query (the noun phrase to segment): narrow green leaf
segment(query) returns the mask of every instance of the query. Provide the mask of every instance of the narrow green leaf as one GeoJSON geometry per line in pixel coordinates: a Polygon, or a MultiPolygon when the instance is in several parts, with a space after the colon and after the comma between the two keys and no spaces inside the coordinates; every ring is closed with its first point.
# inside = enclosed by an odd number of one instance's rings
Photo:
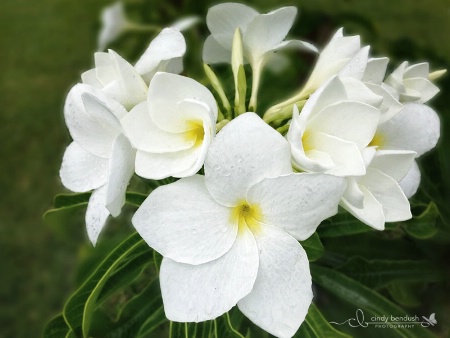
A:
{"type": "Polygon", "coordinates": [[[88,203],[89,199],[91,195],[91,192],[87,192],[83,193],[61,194],[56,195],[54,201],[54,205],[55,209],[61,208],[84,203],[88,203]]]}
{"type": "Polygon", "coordinates": [[[439,217],[439,211],[436,205],[432,201],[423,213],[418,216],[414,217],[410,220],[404,223],[404,228],[407,233],[411,236],[420,239],[426,239],[431,238],[437,233],[438,229],[436,223],[439,217]]]}
{"type": "Polygon", "coordinates": [[[412,283],[398,282],[391,282],[387,288],[389,293],[393,300],[402,305],[408,307],[417,307],[421,305],[421,300],[418,294],[418,288],[420,291],[420,286],[416,283],[410,284],[412,283]]]}
{"type": "MultiPolygon", "coordinates": [[[[385,315],[399,317],[403,317],[408,315],[405,311],[382,296],[380,294],[338,271],[320,266],[316,264],[310,264],[313,280],[316,284],[345,301],[355,306],[356,309],[360,309],[374,315],[382,316],[385,315]]],[[[435,337],[428,329],[424,328],[419,325],[415,325],[414,330],[403,328],[392,328],[391,332],[396,333],[401,337],[435,337]]]]}
{"type": "Polygon", "coordinates": [[[336,215],[329,219],[328,219],[321,223],[317,230],[320,238],[335,237],[345,236],[358,234],[373,231],[373,229],[368,226],[355,218],[347,212],[341,212],[336,215]]]}
{"type": "Polygon", "coordinates": [[[444,270],[437,266],[432,262],[428,261],[400,260],[368,260],[359,256],[354,256],[341,266],[339,266],[337,270],[362,283],[371,288],[380,288],[385,286],[394,281],[402,280],[412,282],[418,281],[421,282],[433,282],[445,280],[444,270]]]}
{"type": "Polygon", "coordinates": [[[320,258],[323,254],[324,252],[324,248],[320,239],[316,231],[312,236],[305,240],[300,242],[300,243],[305,250],[307,254],[309,261],[315,261],[320,258]]]}
{"type": "Polygon", "coordinates": [[[46,338],[59,338],[64,337],[68,334],[70,330],[62,315],[58,315],[49,321],[46,326],[43,333],[43,337],[46,338]]]}
{"type": "Polygon", "coordinates": [[[64,308],[63,314],[66,321],[70,328],[78,335],[88,336],[90,323],[92,318],[92,314],[98,304],[97,301],[103,287],[108,279],[129,255],[148,250],[147,246],[137,233],[135,233],[122,242],[99,266],[89,278],[69,299],[64,308]]]}
{"type": "Polygon", "coordinates": [[[300,328],[294,336],[294,338],[319,338],[326,337],[347,338],[351,338],[350,336],[344,333],[337,330],[325,319],[320,311],[314,303],[312,303],[309,308],[308,313],[305,319],[300,328]]]}

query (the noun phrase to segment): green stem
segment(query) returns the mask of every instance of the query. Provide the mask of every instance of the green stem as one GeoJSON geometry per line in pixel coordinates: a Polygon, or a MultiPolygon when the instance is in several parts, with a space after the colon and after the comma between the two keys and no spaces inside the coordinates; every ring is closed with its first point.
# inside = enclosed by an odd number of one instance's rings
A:
{"type": "Polygon", "coordinates": [[[252,88],[250,100],[249,105],[249,110],[255,112],[257,108],[257,99],[260,82],[263,65],[263,61],[259,61],[253,69],[253,73],[252,88]]]}
{"type": "Polygon", "coordinates": [[[188,325],[189,324],[185,323],[185,338],[189,338],[188,329],[188,325]]]}
{"type": "Polygon", "coordinates": [[[230,328],[233,332],[234,333],[239,337],[241,338],[245,338],[240,332],[235,329],[234,328],[232,325],[230,317],[228,312],[224,315],[226,315],[227,321],[230,328]]]}
{"type": "Polygon", "coordinates": [[[287,124],[285,125],[280,127],[276,129],[276,130],[284,136],[288,131],[289,130],[289,126],[291,125],[287,124]]]}
{"type": "Polygon", "coordinates": [[[171,320],[169,323],[169,338],[172,338],[173,328],[173,323],[171,320]]]}

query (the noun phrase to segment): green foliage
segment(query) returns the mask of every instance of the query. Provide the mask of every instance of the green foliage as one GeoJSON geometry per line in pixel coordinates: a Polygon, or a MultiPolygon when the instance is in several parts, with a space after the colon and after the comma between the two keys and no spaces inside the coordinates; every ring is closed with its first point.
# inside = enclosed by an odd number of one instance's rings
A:
{"type": "Polygon", "coordinates": [[[305,240],[300,242],[302,246],[305,250],[308,256],[308,258],[310,262],[315,261],[320,258],[323,254],[324,252],[324,248],[316,231],[312,236],[305,240]]]}

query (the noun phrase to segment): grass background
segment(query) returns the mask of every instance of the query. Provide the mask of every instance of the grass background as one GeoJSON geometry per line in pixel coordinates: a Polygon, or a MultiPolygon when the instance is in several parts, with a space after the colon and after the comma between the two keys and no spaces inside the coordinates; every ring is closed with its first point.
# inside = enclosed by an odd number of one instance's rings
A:
{"type": "MultiPolygon", "coordinates": [[[[3,0],[0,6],[0,159],[0,337],[38,337],[46,321],[61,310],[65,301],[75,286],[75,269],[88,249],[81,217],[75,222],[64,222],[58,229],[42,222],[42,213],[50,207],[55,194],[64,191],[59,181],[58,173],[63,151],[70,141],[63,119],[62,108],[66,93],[79,79],[81,72],[91,67],[99,28],[98,16],[101,8],[111,2],[100,0],[3,0]]],[[[299,2],[285,2],[300,8],[300,14],[291,35],[304,34],[313,42],[324,43],[333,30],[343,25],[347,32],[361,34],[364,42],[372,45],[376,54],[391,56],[395,63],[407,59],[413,61],[430,60],[433,69],[450,68],[450,2],[446,0],[429,0],[425,1],[403,0],[390,1],[348,0],[343,1],[321,0],[306,0],[299,2]]],[[[154,21],[163,25],[173,21],[182,14],[197,14],[203,16],[213,2],[188,0],[168,1],[135,0],[127,2],[137,20],[154,21]]],[[[450,131],[450,75],[439,82],[442,92],[432,103],[441,115],[443,133],[437,153],[439,171],[433,178],[443,198],[450,202],[450,154],[448,150],[450,131]]],[[[151,38],[141,34],[138,38],[126,35],[117,46],[117,51],[127,57],[134,58],[151,38]]],[[[282,5],[279,1],[251,1],[247,2],[262,10],[268,10],[282,5]]],[[[294,90],[282,87],[273,89],[274,94],[294,90]]],[[[200,61],[192,69],[200,69],[200,61]]],[[[205,24],[198,31],[206,32],[205,24]]]]}

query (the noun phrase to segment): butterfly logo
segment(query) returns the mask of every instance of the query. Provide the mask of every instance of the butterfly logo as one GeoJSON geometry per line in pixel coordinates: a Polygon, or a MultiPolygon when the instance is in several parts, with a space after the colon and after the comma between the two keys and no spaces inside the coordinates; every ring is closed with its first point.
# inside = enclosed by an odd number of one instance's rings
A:
{"type": "Polygon", "coordinates": [[[437,324],[437,320],[435,318],[435,313],[432,313],[429,318],[428,318],[424,316],[422,316],[423,319],[432,326],[435,326],[433,325],[437,324]]]}

